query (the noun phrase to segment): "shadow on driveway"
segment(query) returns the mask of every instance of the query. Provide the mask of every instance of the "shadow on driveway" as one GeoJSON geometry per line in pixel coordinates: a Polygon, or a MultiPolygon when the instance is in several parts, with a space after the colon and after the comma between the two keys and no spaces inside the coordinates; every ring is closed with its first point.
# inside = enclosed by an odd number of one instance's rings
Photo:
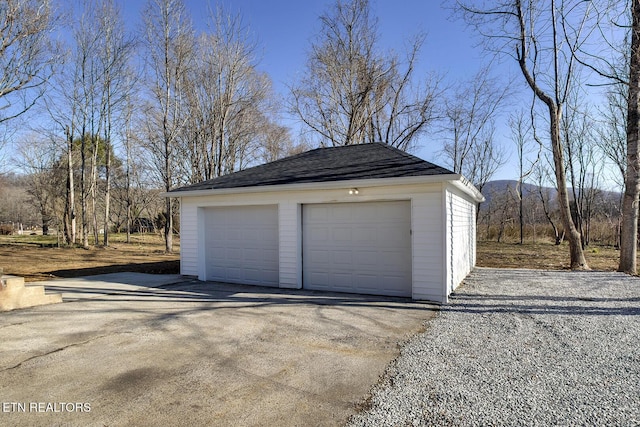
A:
{"type": "Polygon", "coordinates": [[[403,299],[190,281],[177,276],[107,275],[43,283],[48,292],[62,292],[66,302],[2,314],[0,318],[0,395],[6,402],[87,402],[92,410],[83,412],[22,413],[18,411],[0,412],[0,425],[62,424],[90,425],[341,425],[358,409],[389,363],[398,355],[401,343],[424,328],[424,323],[437,313],[439,306],[403,299]]]}

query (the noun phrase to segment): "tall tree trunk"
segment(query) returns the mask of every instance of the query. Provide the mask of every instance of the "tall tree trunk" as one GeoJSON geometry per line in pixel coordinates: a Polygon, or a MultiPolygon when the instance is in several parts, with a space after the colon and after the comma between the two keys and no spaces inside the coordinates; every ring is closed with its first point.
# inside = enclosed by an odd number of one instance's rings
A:
{"type": "Polygon", "coordinates": [[[90,192],[91,196],[92,214],[93,235],[94,239],[94,245],[99,245],[99,240],[98,231],[99,233],[97,210],[97,154],[98,148],[97,146],[99,142],[97,137],[95,137],[94,148],[92,155],[91,181],[90,192]]]}
{"type": "Polygon", "coordinates": [[[132,222],[131,213],[132,202],[131,185],[131,145],[129,129],[129,123],[130,117],[127,113],[126,126],[127,130],[125,135],[126,153],[125,185],[126,187],[126,243],[131,243],[131,226],[132,222]]]}
{"type": "Polygon", "coordinates": [[[167,253],[172,253],[173,247],[173,221],[172,208],[173,206],[171,197],[166,197],[166,212],[165,231],[164,229],[165,235],[165,239],[166,247],[165,249],[167,253]]]}
{"type": "Polygon", "coordinates": [[[554,104],[547,104],[549,108],[550,118],[551,140],[554,163],[554,168],[557,184],[559,209],[562,223],[569,243],[570,253],[570,265],[571,269],[588,269],[582,245],[581,236],[572,219],[569,200],[564,162],[563,148],[560,133],[560,125],[562,114],[562,109],[554,104]]]}
{"type": "Polygon", "coordinates": [[[66,191],[67,191],[65,215],[67,218],[65,222],[65,235],[68,244],[73,245],[76,241],[76,222],[75,199],[75,194],[73,162],[73,134],[67,129],[66,135],[67,137],[67,187],[66,191]]]}
{"type": "Polygon", "coordinates": [[[640,9],[640,0],[633,0],[631,8],[632,16],[632,31],[630,59],[627,126],[627,165],[625,177],[625,188],[623,200],[620,261],[618,271],[634,274],[637,272],[637,246],[638,224],[638,203],[640,191],[640,156],[638,143],[640,127],[640,9]]]}
{"type": "Polygon", "coordinates": [[[81,218],[82,226],[82,244],[84,248],[89,248],[88,225],[87,198],[86,179],[86,134],[83,129],[81,136],[81,173],[80,177],[81,181],[80,185],[81,187],[81,210],[82,220],[81,218]]]}
{"type": "Polygon", "coordinates": [[[111,171],[110,173],[111,165],[111,158],[110,151],[111,149],[109,141],[105,141],[106,147],[105,172],[106,176],[105,178],[104,211],[103,242],[104,246],[109,246],[109,226],[110,204],[111,171]]]}

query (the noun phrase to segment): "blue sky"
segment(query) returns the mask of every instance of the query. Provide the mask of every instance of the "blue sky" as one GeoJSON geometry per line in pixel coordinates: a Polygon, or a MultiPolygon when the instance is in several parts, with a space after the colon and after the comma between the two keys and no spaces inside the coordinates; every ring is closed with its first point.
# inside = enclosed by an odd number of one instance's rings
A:
{"type": "MultiPolygon", "coordinates": [[[[481,54],[480,49],[474,48],[474,41],[462,22],[449,20],[450,12],[442,7],[439,0],[371,0],[372,14],[378,17],[381,36],[381,45],[386,48],[402,51],[404,40],[420,31],[426,32],[428,36],[422,52],[422,71],[437,70],[463,76],[473,74],[481,54]]],[[[319,29],[319,16],[334,4],[334,0],[235,0],[220,2],[227,11],[241,14],[245,23],[257,39],[263,53],[261,64],[262,69],[270,74],[277,87],[282,86],[303,70],[306,52],[312,38],[319,29]]],[[[206,19],[209,8],[215,8],[218,2],[211,0],[185,0],[185,4],[191,15],[196,29],[206,30],[206,19]]],[[[136,25],[140,19],[139,12],[145,0],[128,0],[121,3],[130,24],[136,25]]]]}
{"type": "MultiPolygon", "coordinates": [[[[435,72],[443,75],[448,82],[472,77],[484,61],[482,50],[474,46],[477,40],[462,22],[449,19],[451,12],[443,7],[439,0],[371,0],[372,14],[379,19],[380,42],[381,48],[404,52],[407,39],[421,31],[426,33],[427,37],[420,56],[416,76],[435,72]]],[[[306,53],[312,39],[319,29],[319,16],[334,4],[334,0],[234,0],[221,2],[226,11],[241,14],[244,22],[257,39],[261,54],[260,69],[270,75],[276,91],[284,97],[288,94],[287,85],[304,71],[306,53]]],[[[185,4],[197,30],[205,30],[208,11],[216,6],[217,2],[204,0],[185,0],[185,4]]],[[[437,157],[441,144],[429,137],[418,142],[420,147],[415,154],[427,160],[444,164],[444,159],[437,157]]],[[[121,3],[129,25],[139,25],[141,8],[145,4],[145,0],[131,0],[121,3]]],[[[516,176],[507,166],[505,178],[516,176]]]]}

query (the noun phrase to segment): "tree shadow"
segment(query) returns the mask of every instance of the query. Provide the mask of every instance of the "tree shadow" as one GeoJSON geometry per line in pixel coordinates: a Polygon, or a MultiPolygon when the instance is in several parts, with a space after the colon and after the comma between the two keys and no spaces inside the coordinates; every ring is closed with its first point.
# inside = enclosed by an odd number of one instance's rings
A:
{"type": "MultiPolygon", "coordinates": [[[[123,288],[109,285],[108,281],[97,287],[78,284],[68,285],[57,285],[53,282],[48,283],[46,287],[47,292],[62,293],[72,293],[76,296],[68,302],[79,301],[108,301],[150,303],[155,302],[170,302],[178,305],[184,303],[203,303],[202,308],[192,307],[193,309],[212,310],[219,308],[229,308],[228,304],[218,305],[212,303],[230,303],[234,307],[253,307],[283,305],[303,305],[390,308],[404,310],[421,310],[438,311],[440,306],[430,302],[415,301],[410,298],[341,293],[299,289],[289,289],[249,285],[244,285],[184,279],[178,282],[155,285],[150,287],[138,286],[134,288],[123,288]]],[[[115,279],[113,283],[136,284],[129,281],[115,279]]]]}
{"type": "Polygon", "coordinates": [[[618,298],[597,297],[583,296],[585,297],[566,296],[530,295],[481,294],[477,293],[456,293],[451,296],[450,304],[443,307],[443,311],[451,311],[475,314],[508,313],[515,313],[529,315],[573,315],[582,316],[586,315],[593,316],[640,316],[640,297],[618,298]]]}
{"type": "Polygon", "coordinates": [[[144,263],[135,262],[137,263],[117,264],[104,266],[70,269],[64,269],[49,271],[44,273],[61,278],[75,278],[80,277],[125,272],[133,272],[153,274],[180,274],[180,260],[171,260],[167,261],[144,263]]]}

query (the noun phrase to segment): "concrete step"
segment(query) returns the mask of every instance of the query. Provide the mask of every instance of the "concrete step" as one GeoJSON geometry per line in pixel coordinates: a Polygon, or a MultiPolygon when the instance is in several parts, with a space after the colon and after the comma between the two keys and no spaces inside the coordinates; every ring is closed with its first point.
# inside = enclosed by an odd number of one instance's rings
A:
{"type": "Polygon", "coordinates": [[[62,294],[46,294],[44,286],[38,285],[29,285],[25,286],[23,278],[18,278],[23,280],[17,280],[16,276],[2,276],[2,286],[0,289],[0,311],[7,311],[22,308],[62,302],[62,294]]]}
{"type": "Polygon", "coordinates": [[[28,306],[38,305],[42,305],[62,302],[62,294],[56,293],[46,293],[45,287],[40,285],[26,285],[25,288],[30,296],[30,300],[28,302],[31,304],[28,306]]]}
{"type": "Polygon", "coordinates": [[[2,284],[2,288],[7,289],[12,289],[24,287],[25,282],[23,277],[16,276],[10,275],[2,275],[0,278],[0,283],[2,284]]]}

